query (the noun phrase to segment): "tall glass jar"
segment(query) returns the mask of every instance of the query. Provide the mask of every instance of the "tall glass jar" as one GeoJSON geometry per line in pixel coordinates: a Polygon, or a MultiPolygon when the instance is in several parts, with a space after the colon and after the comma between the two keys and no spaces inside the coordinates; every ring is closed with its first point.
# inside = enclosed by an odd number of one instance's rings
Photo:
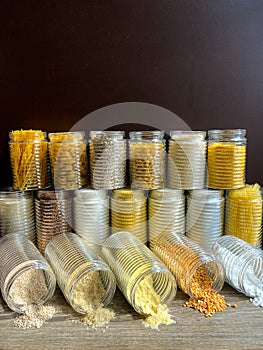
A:
{"type": "Polygon", "coordinates": [[[76,132],[64,132],[48,133],[49,141],[49,153],[51,166],[52,184],[55,190],[74,190],[86,185],[88,184],[87,163],[87,142],[85,138],[85,131],[80,131],[76,132]]]}
{"type": "Polygon", "coordinates": [[[186,236],[188,237],[205,249],[209,251],[217,239],[223,234],[224,216],[224,202],[223,191],[217,190],[201,189],[203,190],[193,190],[188,196],[187,202],[186,225],[186,236]]]}
{"type": "Polygon", "coordinates": [[[111,218],[112,234],[121,231],[128,231],[134,234],[142,243],[146,244],[148,239],[147,238],[147,206],[146,197],[143,190],[119,189],[121,190],[114,190],[111,200],[111,218]]]}
{"type": "Polygon", "coordinates": [[[0,285],[3,298],[9,307],[11,309],[16,312],[23,312],[24,307],[34,304],[43,304],[51,298],[54,293],[56,285],[55,275],[47,262],[32,242],[22,235],[14,233],[0,238],[0,285]]]}
{"type": "Polygon", "coordinates": [[[201,271],[204,279],[209,278],[211,281],[212,288],[217,292],[222,289],[224,282],[224,270],[222,266],[213,255],[207,252],[185,236],[180,234],[169,232],[159,236],[158,240],[154,246],[153,251],[165,264],[173,274],[175,276],[177,284],[183,292],[187,294],[192,298],[197,298],[197,294],[196,286],[193,282],[198,271],[201,271]]]}
{"type": "Polygon", "coordinates": [[[187,190],[196,189],[201,189],[205,187],[206,179],[205,180],[206,170],[206,154],[207,144],[206,139],[206,131],[179,131],[171,130],[170,133],[171,138],[169,141],[168,164],[168,187],[187,190]]]}
{"type": "Polygon", "coordinates": [[[218,189],[235,189],[245,187],[245,176],[246,154],[246,129],[227,129],[225,130],[208,130],[208,187],[218,189]]]}
{"type": "Polygon", "coordinates": [[[262,199],[261,188],[257,183],[253,185],[246,185],[244,188],[235,190],[230,190],[227,195],[226,208],[225,234],[229,235],[233,235],[242,239],[255,246],[261,247],[262,239],[262,199]]]}
{"type": "Polygon", "coordinates": [[[165,232],[175,232],[185,234],[185,198],[184,194],[182,190],[165,188],[163,189],[153,190],[150,192],[148,204],[149,236],[151,250],[154,246],[158,236],[165,232]]]}
{"type": "Polygon", "coordinates": [[[165,156],[166,158],[165,146],[164,131],[135,131],[129,133],[130,140],[129,141],[130,176],[130,181],[132,188],[143,189],[155,189],[164,187],[165,177],[165,156]]]}
{"type": "Polygon", "coordinates": [[[142,309],[142,305],[140,305],[140,301],[137,297],[138,288],[144,280],[151,278],[151,285],[147,284],[149,293],[149,289],[157,295],[161,303],[168,303],[176,296],[176,284],[172,275],[165,265],[141,242],[132,234],[128,232],[118,232],[107,239],[102,248],[102,254],[105,260],[108,264],[116,277],[117,283],[118,286],[128,301],[138,313],[145,314],[142,309]]]}
{"type": "Polygon", "coordinates": [[[92,242],[97,244],[102,245],[106,239],[110,234],[110,225],[109,221],[110,217],[109,213],[110,209],[109,198],[108,192],[105,190],[100,190],[88,189],[85,188],[75,191],[75,196],[73,201],[74,205],[74,216],[74,228],[76,233],[83,238],[85,238],[88,242],[92,242]]]}
{"type": "Polygon", "coordinates": [[[39,130],[14,130],[9,133],[10,142],[9,143],[11,167],[12,167],[13,187],[16,190],[30,190],[46,188],[50,186],[50,181],[48,159],[48,142],[46,138],[46,132],[39,130]]]}
{"type": "Polygon", "coordinates": [[[39,250],[43,255],[46,246],[51,239],[55,236],[62,233],[69,232],[72,230],[72,198],[73,196],[71,191],[60,191],[42,190],[37,192],[35,199],[36,222],[37,234],[37,245],[39,250]]]}
{"type": "Polygon", "coordinates": [[[238,291],[241,292],[247,296],[254,298],[253,303],[257,304],[259,298],[263,306],[263,253],[261,249],[254,247],[248,243],[236,237],[227,235],[222,237],[214,244],[212,251],[218,260],[224,267],[226,275],[226,282],[238,291]]]}
{"type": "Polygon", "coordinates": [[[57,282],[66,299],[75,311],[83,314],[87,312],[87,299],[82,297],[86,295],[91,305],[99,303],[105,306],[109,304],[114,295],[116,287],[116,281],[113,274],[105,262],[101,259],[87,242],[75,234],[71,233],[57,235],[48,244],[45,251],[45,256],[52,267],[57,279],[57,282]]]}
{"type": "Polygon", "coordinates": [[[35,244],[36,233],[35,224],[35,212],[33,195],[31,191],[15,191],[11,188],[5,188],[0,190],[0,237],[10,233],[20,232],[20,233],[28,238],[35,244]]]}
{"type": "Polygon", "coordinates": [[[90,131],[89,149],[90,167],[91,187],[95,189],[115,189],[124,187],[126,183],[126,140],[124,139],[125,133],[124,131],[90,131]]]}

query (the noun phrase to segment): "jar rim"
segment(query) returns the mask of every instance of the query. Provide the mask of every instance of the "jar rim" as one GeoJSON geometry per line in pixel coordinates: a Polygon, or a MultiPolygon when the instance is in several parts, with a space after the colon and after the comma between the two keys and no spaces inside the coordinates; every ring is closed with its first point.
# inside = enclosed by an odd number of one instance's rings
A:
{"type": "Polygon", "coordinates": [[[246,129],[211,129],[209,130],[208,131],[208,139],[213,140],[245,140],[246,134],[246,129]]]}
{"type": "Polygon", "coordinates": [[[133,131],[129,132],[129,138],[132,140],[163,140],[165,133],[165,131],[163,130],[147,130],[145,131],[133,131]]]}
{"type": "Polygon", "coordinates": [[[170,130],[170,136],[172,140],[187,141],[192,141],[205,140],[206,136],[206,131],[185,130],[184,130],[170,130]]]}
{"type": "Polygon", "coordinates": [[[17,141],[19,142],[38,141],[46,141],[47,133],[47,132],[41,130],[25,129],[26,130],[20,129],[22,130],[13,130],[9,132],[9,137],[12,143],[17,141]]]}
{"type": "Polygon", "coordinates": [[[85,131],[65,131],[61,132],[52,132],[48,133],[48,137],[51,143],[54,142],[54,143],[67,142],[80,141],[84,140],[85,136],[85,131]]]}
{"type": "Polygon", "coordinates": [[[124,139],[125,133],[125,131],[121,131],[103,130],[91,130],[89,133],[89,137],[92,139],[98,137],[110,139],[124,139]]]}

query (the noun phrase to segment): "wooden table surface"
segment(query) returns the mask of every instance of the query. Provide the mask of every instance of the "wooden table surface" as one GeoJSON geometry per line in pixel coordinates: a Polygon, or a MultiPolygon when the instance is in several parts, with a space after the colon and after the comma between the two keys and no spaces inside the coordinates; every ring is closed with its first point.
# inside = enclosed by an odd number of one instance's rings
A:
{"type": "Polygon", "coordinates": [[[252,305],[247,297],[235,291],[226,284],[222,292],[225,296],[227,302],[237,304],[237,309],[230,308],[209,318],[205,318],[204,315],[192,309],[181,307],[188,297],[179,290],[175,299],[169,306],[170,313],[175,316],[176,324],[168,326],[161,326],[159,331],[146,328],[142,325],[142,316],[138,315],[127,302],[118,290],[110,306],[116,313],[116,317],[109,325],[108,329],[88,330],[82,325],[72,322],[77,316],[67,304],[61,293],[57,290],[49,304],[57,306],[58,312],[53,319],[47,322],[39,329],[22,330],[15,327],[13,322],[15,315],[4,303],[2,299],[0,303],[0,350],[13,349],[39,349],[43,350],[48,349],[143,349],[149,348],[154,349],[207,349],[211,350],[218,349],[263,349],[263,338],[262,334],[263,322],[263,309],[252,305]]]}

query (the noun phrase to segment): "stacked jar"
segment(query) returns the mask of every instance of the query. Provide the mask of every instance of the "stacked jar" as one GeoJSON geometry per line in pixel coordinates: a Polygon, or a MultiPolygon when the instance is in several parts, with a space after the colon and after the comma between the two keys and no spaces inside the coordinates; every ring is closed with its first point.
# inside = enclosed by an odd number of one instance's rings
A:
{"type": "Polygon", "coordinates": [[[129,133],[130,140],[129,141],[130,174],[130,182],[132,188],[143,189],[155,189],[164,187],[165,179],[165,157],[166,159],[165,146],[164,131],[135,131],[129,133]]]}
{"type": "Polygon", "coordinates": [[[223,191],[217,190],[201,189],[203,190],[194,190],[189,193],[187,201],[186,226],[186,236],[198,244],[206,250],[210,250],[217,239],[223,234],[224,214],[224,202],[223,191]]]}
{"type": "Polygon", "coordinates": [[[51,167],[52,183],[55,190],[74,190],[86,185],[88,184],[87,163],[87,142],[85,138],[85,131],[81,131],[77,132],[64,132],[48,133],[49,141],[49,152],[51,167]]]}
{"type": "Polygon", "coordinates": [[[40,253],[33,243],[24,236],[19,234],[13,233],[0,238],[0,285],[3,298],[9,307],[16,312],[24,312],[26,307],[35,304],[42,304],[51,298],[55,290],[56,284],[56,279],[52,270],[48,263],[40,253]]]}
{"type": "Polygon", "coordinates": [[[225,230],[225,234],[229,235],[233,235],[251,244],[256,246],[261,247],[262,239],[262,199],[261,188],[257,183],[253,185],[246,185],[244,188],[233,190],[228,191],[226,205],[226,213],[225,230]]]}
{"type": "Polygon", "coordinates": [[[46,133],[40,130],[16,130],[9,133],[10,140],[9,143],[13,182],[13,189],[18,190],[30,190],[46,188],[50,186],[50,182],[48,162],[48,142],[46,138],[46,133]]]}
{"type": "Polygon", "coordinates": [[[33,195],[31,191],[15,191],[11,188],[5,188],[0,191],[0,235],[3,236],[10,233],[19,233],[28,237],[31,241],[35,243],[35,213],[33,195]]]}
{"type": "Polygon", "coordinates": [[[237,189],[245,186],[245,175],[246,153],[246,129],[227,129],[225,130],[208,130],[208,187],[218,189],[237,189]]]}
{"type": "Polygon", "coordinates": [[[175,232],[185,234],[185,198],[184,194],[182,190],[164,188],[151,191],[149,196],[148,205],[149,235],[150,247],[153,248],[157,239],[159,235],[165,232],[175,232]]]}
{"type": "Polygon", "coordinates": [[[178,131],[172,130],[170,133],[171,138],[169,141],[168,164],[168,187],[173,188],[189,190],[194,189],[201,189],[205,187],[206,181],[206,153],[207,143],[205,139],[206,135],[206,131],[178,131]]]}
{"type": "Polygon", "coordinates": [[[75,191],[75,196],[73,201],[74,205],[74,228],[76,233],[83,238],[85,238],[88,242],[92,242],[101,245],[110,234],[110,225],[109,221],[110,217],[109,212],[110,211],[109,206],[109,198],[108,194],[106,190],[96,190],[83,188],[79,190],[75,191]]]}
{"type": "Polygon", "coordinates": [[[45,248],[49,241],[55,236],[59,234],[71,231],[72,223],[72,192],[60,190],[56,191],[47,190],[43,190],[37,192],[35,200],[36,220],[37,236],[37,244],[38,248],[42,254],[44,254],[45,248]]]}
{"type": "Polygon", "coordinates": [[[113,191],[113,195],[111,199],[111,219],[112,233],[114,233],[125,230],[130,232],[134,234],[142,243],[146,244],[148,240],[147,237],[147,203],[145,195],[143,190],[120,189],[113,191]]]}
{"type": "Polygon", "coordinates": [[[90,166],[91,187],[95,189],[116,189],[124,187],[126,183],[126,141],[124,138],[125,133],[122,131],[91,131],[90,134],[89,148],[90,166]]]}
{"type": "Polygon", "coordinates": [[[91,311],[91,308],[97,308],[103,304],[104,306],[110,303],[115,292],[116,286],[115,277],[105,262],[99,256],[87,242],[75,234],[71,233],[57,235],[48,244],[45,251],[45,256],[52,267],[57,279],[57,282],[66,299],[75,311],[84,314],[91,311]]]}

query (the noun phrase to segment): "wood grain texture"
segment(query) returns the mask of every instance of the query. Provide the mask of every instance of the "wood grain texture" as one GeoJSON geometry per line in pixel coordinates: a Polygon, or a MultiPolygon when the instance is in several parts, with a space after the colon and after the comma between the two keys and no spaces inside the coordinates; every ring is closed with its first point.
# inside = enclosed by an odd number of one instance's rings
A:
{"type": "Polygon", "coordinates": [[[237,309],[230,308],[209,318],[192,309],[181,307],[188,298],[179,290],[174,301],[170,304],[169,309],[177,323],[170,326],[160,326],[160,331],[146,329],[142,324],[143,317],[137,314],[118,291],[109,307],[116,311],[116,316],[104,333],[102,329],[96,330],[88,330],[80,324],[72,322],[78,318],[77,314],[73,312],[59,291],[55,295],[49,303],[58,307],[58,313],[52,320],[46,323],[40,329],[22,330],[15,327],[13,322],[15,315],[1,300],[0,309],[0,350],[25,348],[29,350],[38,349],[44,350],[49,349],[135,349],[143,349],[147,348],[154,349],[229,349],[233,350],[248,349],[263,349],[262,333],[263,315],[263,310],[252,305],[247,297],[235,291],[226,284],[222,292],[228,303],[237,303],[237,309]]]}

